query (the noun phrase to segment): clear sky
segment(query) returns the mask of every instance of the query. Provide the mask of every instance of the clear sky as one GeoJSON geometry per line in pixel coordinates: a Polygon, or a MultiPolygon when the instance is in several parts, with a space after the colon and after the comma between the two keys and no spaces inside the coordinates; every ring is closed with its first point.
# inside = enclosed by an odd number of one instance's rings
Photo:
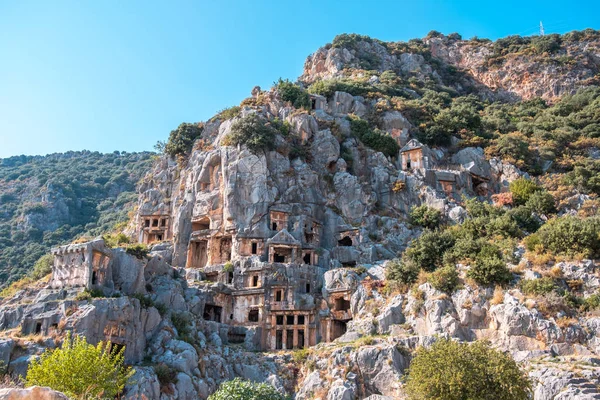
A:
{"type": "Polygon", "coordinates": [[[312,1],[224,1],[155,1],[113,0],[55,1],[0,0],[0,157],[23,154],[31,155],[85,149],[106,152],[151,150],[157,140],[164,140],[179,123],[207,120],[219,110],[240,103],[256,84],[266,89],[280,77],[294,79],[300,76],[305,57],[340,33],[359,33],[390,41],[405,40],[426,35],[431,29],[446,33],[458,32],[465,38],[476,36],[494,39],[512,34],[530,35],[537,32],[539,21],[543,21],[547,32],[563,33],[575,29],[600,28],[600,1],[469,1],[463,0],[441,1],[312,1]]]}

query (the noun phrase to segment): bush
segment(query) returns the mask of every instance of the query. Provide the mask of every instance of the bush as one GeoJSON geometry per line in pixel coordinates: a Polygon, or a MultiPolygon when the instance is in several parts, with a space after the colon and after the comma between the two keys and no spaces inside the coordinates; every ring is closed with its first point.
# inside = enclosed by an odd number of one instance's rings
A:
{"type": "Polygon", "coordinates": [[[515,205],[524,205],[529,199],[532,194],[537,191],[542,190],[539,186],[530,180],[523,178],[519,178],[510,183],[509,189],[513,196],[513,200],[515,205]]]}
{"type": "Polygon", "coordinates": [[[175,384],[178,382],[177,375],[177,370],[174,369],[163,363],[153,366],[154,371],[159,381],[161,388],[165,388],[171,384],[175,384]]]}
{"type": "Polygon", "coordinates": [[[248,149],[254,153],[258,153],[260,151],[273,150],[275,146],[275,137],[277,130],[256,114],[249,114],[234,123],[231,128],[231,132],[225,137],[223,144],[229,146],[245,145],[248,149]]]}
{"type": "Polygon", "coordinates": [[[226,108],[220,111],[220,112],[214,117],[219,119],[224,120],[232,119],[238,116],[241,110],[242,109],[238,106],[231,106],[233,107],[226,108]]]}
{"type": "Polygon", "coordinates": [[[437,290],[448,293],[452,293],[457,287],[459,282],[459,278],[458,273],[455,267],[451,266],[447,266],[434,271],[431,275],[427,281],[437,290]]]}
{"type": "Polygon", "coordinates": [[[435,229],[440,225],[441,221],[441,213],[439,210],[426,206],[428,205],[423,205],[418,207],[415,207],[411,210],[410,215],[411,222],[416,225],[424,227],[430,229],[435,229]]]}
{"type": "Polygon", "coordinates": [[[519,228],[531,233],[537,231],[541,225],[541,220],[533,215],[532,211],[529,207],[525,206],[520,206],[511,210],[507,213],[510,218],[518,224],[519,228]]]}
{"type": "Polygon", "coordinates": [[[531,194],[528,199],[526,203],[526,207],[535,212],[539,214],[546,215],[556,212],[555,202],[554,198],[551,194],[544,190],[538,190],[531,194]]]}
{"type": "Polygon", "coordinates": [[[503,260],[496,255],[480,254],[467,273],[468,277],[475,280],[478,284],[486,286],[497,284],[502,285],[509,283],[512,279],[512,274],[503,260]]]}
{"type": "Polygon", "coordinates": [[[234,380],[223,382],[217,391],[208,397],[208,400],[284,400],[284,397],[274,388],[272,386],[265,383],[259,383],[243,380],[239,378],[232,379],[234,380]]]}
{"type": "Polygon", "coordinates": [[[383,132],[371,129],[367,121],[355,116],[349,116],[350,126],[352,134],[360,140],[365,145],[390,157],[397,157],[399,150],[399,146],[395,139],[383,132]]]}
{"type": "Polygon", "coordinates": [[[443,256],[446,250],[450,249],[454,245],[455,241],[454,237],[449,232],[431,231],[425,231],[420,237],[412,241],[404,254],[405,259],[413,263],[420,268],[426,271],[433,271],[442,265],[443,256]]]}
{"type": "Polygon", "coordinates": [[[148,296],[144,295],[140,293],[136,293],[130,296],[130,297],[138,299],[140,303],[141,307],[146,309],[154,306],[154,303],[152,299],[148,296]]]}
{"type": "Polygon", "coordinates": [[[276,84],[276,88],[279,93],[282,100],[291,103],[296,109],[302,108],[310,110],[311,106],[311,100],[309,95],[307,91],[299,86],[293,83],[288,80],[282,80],[281,77],[276,84]]]}
{"type": "Polygon", "coordinates": [[[189,334],[191,330],[190,331],[191,320],[190,316],[185,312],[173,312],[170,317],[173,324],[178,333],[179,337],[183,337],[189,334]]]}
{"type": "Polygon", "coordinates": [[[552,219],[541,227],[538,232],[528,237],[526,241],[527,250],[533,251],[540,247],[544,250],[549,251],[557,255],[561,254],[572,256],[580,254],[586,257],[595,257],[600,255],[600,218],[596,217],[592,217],[583,219],[571,216],[563,216],[563,217],[552,219]]]}
{"type": "Polygon", "coordinates": [[[165,145],[164,150],[165,153],[174,158],[177,156],[187,154],[191,149],[195,140],[201,137],[204,127],[202,124],[196,123],[183,123],[178,126],[178,128],[170,132],[168,141],[165,145]]]}
{"type": "Polygon", "coordinates": [[[508,355],[492,348],[486,342],[476,342],[472,344],[460,343],[450,340],[441,339],[428,348],[421,347],[417,352],[409,367],[406,388],[410,399],[447,400],[480,399],[511,400],[525,400],[530,398],[531,392],[531,384],[528,380],[526,374],[521,371],[515,361],[508,355]]]}
{"type": "Polygon", "coordinates": [[[417,281],[420,269],[415,263],[398,259],[393,259],[388,262],[387,266],[386,275],[386,279],[390,281],[397,282],[403,284],[410,285],[417,281]]]}
{"type": "Polygon", "coordinates": [[[38,259],[34,265],[30,275],[33,279],[38,280],[44,277],[52,272],[52,268],[54,260],[53,254],[46,254],[38,259]]]}
{"type": "Polygon", "coordinates": [[[88,301],[92,299],[93,298],[104,298],[105,296],[103,291],[99,289],[86,289],[81,292],[80,292],[75,296],[75,300],[78,301],[88,301]]]}
{"type": "Polygon", "coordinates": [[[531,280],[521,280],[519,283],[520,290],[525,294],[530,295],[542,295],[547,294],[551,292],[557,288],[557,287],[553,279],[549,277],[543,277],[543,278],[531,280]]]}
{"type": "Polygon", "coordinates": [[[39,359],[33,359],[27,372],[26,386],[46,386],[63,393],[72,398],[113,398],[121,393],[125,385],[134,372],[131,368],[124,365],[124,354],[125,348],[112,347],[110,342],[102,342],[95,346],[87,343],[85,338],[77,336],[72,337],[68,334],[61,347],[54,350],[46,350],[39,359]]]}
{"type": "Polygon", "coordinates": [[[148,256],[149,251],[148,247],[144,244],[140,243],[135,243],[137,244],[132,244],[127,246],[126,249],[126,253],[134,256],[139,259],[142,259],[148,256]]]}
{"type": "Polygon", "coordinates": [[[560,35],[556,34],[548,34],[550,35],[539,36],[532,39],[531,43],[534,49],[538,54],[549,53],[553,53],[559,50],[561,46],[561,40],[560,35]]]}

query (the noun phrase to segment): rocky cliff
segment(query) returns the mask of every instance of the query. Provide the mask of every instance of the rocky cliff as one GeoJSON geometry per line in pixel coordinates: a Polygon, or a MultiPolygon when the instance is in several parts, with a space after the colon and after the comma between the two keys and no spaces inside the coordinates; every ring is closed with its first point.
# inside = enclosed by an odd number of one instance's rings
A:
{"type": "Polygon", "coordinates": [[[122,397],[134,399],[205,399],[225,381],[238,377],[264,382],[297,399],[405,399],[405,378],[416,350],[444,337],[466,342],[485,340],[514,358],[531,379],[534,399],[599,399],[598,318],[600,276],[595,259],[600,256],[597,194],[600,90],[592,86],[598,75],[598,33],[591,30],[555,38],[511,38],[496,43],[433,33],[423,40],[389,44],[357,35],[343,35],[309,57],[298,85],[282,80],[269,90],[253,89],[250,98],[202,123],[182,125],[171,133],[165,152],[138,185],[138,207],[122,234],[53,248],[52,276],[0,302],[0,358],[13,375],[25,374],[29,360],[62,341],[67,330],[85,336],[90,343],[108,340],[125,348],[126,361],[134,365],[137,373],[122,397]],[[568,235],[553,229],[567,223],[568,235]]]}

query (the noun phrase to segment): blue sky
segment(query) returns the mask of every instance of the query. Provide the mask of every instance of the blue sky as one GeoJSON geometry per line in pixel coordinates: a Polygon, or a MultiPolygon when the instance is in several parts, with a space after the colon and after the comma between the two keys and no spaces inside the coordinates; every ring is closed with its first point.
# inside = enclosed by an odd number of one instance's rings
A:
{"type": "Polygon", "coordinates": [[[534,35],[541,19],[548,31],[561,33],[576,29],[600,28],[600,2],[596,1],[389,1],[186,1],[50,1],[0,0],[0,157],[23,154],[27,155],[87,149],[102,152],[151,150],[157,140],[164,140],[179,123],[206,120],[223,108],[240,103],[255,85],[267,88],[280,77],[294,79],[301,74],[305,57],[332,39],[336,34],[353,32],[393,41],[421,37],[434,29],[445,33],[458,32],[466,38],[474,36],[496,38],[511,34],[534,35]]]}

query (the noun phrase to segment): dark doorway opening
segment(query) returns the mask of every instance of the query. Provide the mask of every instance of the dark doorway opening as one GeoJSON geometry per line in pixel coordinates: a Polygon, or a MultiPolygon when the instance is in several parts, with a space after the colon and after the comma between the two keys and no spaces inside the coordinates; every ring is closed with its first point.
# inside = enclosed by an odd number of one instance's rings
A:
{"type": "Polygon", "coordinates": [[[348,247],[353,245],[352,243],[352,239],[348,236],[346,236],[340,240],[338,240],[338,245],[340,246],[344,246],[348,247]]]}

